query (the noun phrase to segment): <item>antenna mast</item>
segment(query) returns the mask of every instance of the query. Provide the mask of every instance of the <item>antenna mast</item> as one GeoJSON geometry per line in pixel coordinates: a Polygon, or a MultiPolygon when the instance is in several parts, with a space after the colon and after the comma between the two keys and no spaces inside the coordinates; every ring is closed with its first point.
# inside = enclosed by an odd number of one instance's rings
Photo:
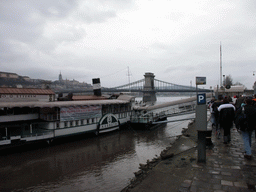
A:
{"type": "Polygon", "coordinates": [[[222,54],[221,41],[220,44],[220,86],[222,89],[222,54]]]}
{"type": "Polygon", "coordinates": [[[129,66],[128,68],[128,72],[127,77],[128,75],[129,88],[129,92],[131,92],[130,83],[130,79],[131,73],[130,75],[129,66]]]}

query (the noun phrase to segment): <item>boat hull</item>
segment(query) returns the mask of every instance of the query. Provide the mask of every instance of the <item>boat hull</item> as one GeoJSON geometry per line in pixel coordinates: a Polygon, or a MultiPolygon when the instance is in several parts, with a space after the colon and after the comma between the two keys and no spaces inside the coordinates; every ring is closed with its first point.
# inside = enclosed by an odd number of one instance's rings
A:
{"type": "Polygon", "coordinates": [[[155,124],[151,121],[152,122],[133,122],[131,123],[131,127],[134,129],[144,130],[148,130],[153,129],[164,126],[168,123],[164,122],[167,120],[167,117],[163,117],[159,118],[153,122],[157,122],[157,124],[155,124]]]}

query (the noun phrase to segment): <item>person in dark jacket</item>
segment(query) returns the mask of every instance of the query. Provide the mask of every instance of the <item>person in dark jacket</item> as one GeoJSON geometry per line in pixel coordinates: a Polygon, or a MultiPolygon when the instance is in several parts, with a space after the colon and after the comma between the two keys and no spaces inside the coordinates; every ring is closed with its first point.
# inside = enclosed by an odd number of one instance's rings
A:
{"type": "Polygon", "coordinates": [[[229,143],[231,139],[230,130],[232,128],[235,115],[235,109],[234,105],[230,104],[228,100],[229,99],[224,99],[222,104],[218,107],[219,115],[219,122],[221,127],[223,128],[224,132],[224,144],[225,144],[229,143]]]}
{"type": "Polygon", "coordinates": [[[245,97],[244,98],[241,94],[236,100],[235,105],[237,111],[241,106],[242,103],[244,103],[245,97]]]}
{"type": "Polygon", "coordinates": [[[245,153],[244,157],[248,159],[251,159],[252,155],[251,146],[251,138],[253,130],[255,130],[256,122],[256,110],[254,106],[253,107],[253,103],[252,99],[246,99],[245,102],[244,111],[243,110],[242,112],[243,108],[240,108],[237,112],[235,117],[236,121],[241,113],[244,112],[245,114],[246,116],[247,128],[240,129],[244,143],[244,147],[245,153]]]}
{"type": "Polygon", "coordinates": [[[216,126],[215,115],[214,116],[214,111],[212,107],[213,103],[214,105],[215,100],[216,100],[214,96],[213,96],[211,100],[211,101],[208,102],[208,108],[210,109],[211,115],[210,120],[212,124],[212,127],[216,126]]]}
{"type": "Polygon", "coordinates": [[[216,134],[219,129],[220,131],[219,120],[219,113],[218,108],[223,102],[222,103],[223,98],[222,95],[219,95],[217,100],[213,102],[215,103],[212,104],[212,110],[214,114],[215,118],[215,122],[216,132],[216,134]]]}

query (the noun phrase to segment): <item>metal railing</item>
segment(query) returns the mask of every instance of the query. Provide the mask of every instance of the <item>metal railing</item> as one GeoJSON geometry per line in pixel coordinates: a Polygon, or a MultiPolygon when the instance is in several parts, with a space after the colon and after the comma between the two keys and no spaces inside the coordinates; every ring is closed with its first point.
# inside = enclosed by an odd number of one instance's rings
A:
{"type": "Polygon", "coordinates": [[[24,135],[21,136],[21,139],[30,140],[38,140],[42,139],[53,138],[54,136],[54,131],[52,131],[54,130],[40,133],[35,133],[24,135]]]}
{"type": "Polygon", "coordinates": [[[25,134],[17,135],[12,135],[4,136],[0,138],[0,146],[2,142],[3,143],[7,143],[2,141],[9,141],[18,139],[21,140],[36,140],[52,138],[54,137],[54,132],[53,130],[49,130],[51,131],[47,131],[38,133],[25,134]]]}
{"type": "Polygon", "coordinates": [[[159,109],[152,111],[146,112],[148,111],[136,111],[132,113],[131,118],[131,123],[152,123],[162,119],[166,117],[171,117],[188,114],[195,113],[196,106],[196,102],[188,102],[190,103],[185,103],[159,109]]]}

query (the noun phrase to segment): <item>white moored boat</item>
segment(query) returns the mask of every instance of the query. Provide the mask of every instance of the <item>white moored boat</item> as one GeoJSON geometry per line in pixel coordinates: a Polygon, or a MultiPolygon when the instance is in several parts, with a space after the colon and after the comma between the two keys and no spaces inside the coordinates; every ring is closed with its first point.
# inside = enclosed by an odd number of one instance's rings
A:
{"type": "Polygon", "coordinates": [[[97,96],[73,96],[71,95],[69,99],[57,99],[60,101],[55,101],[55,93],[49,89],[34,89],[0,88],[0,147],[5,147],[23,144],[29,142],[44,140],[50,141],[55,138],[91,132],[97,134],[114,130],[119,129],[121,125],[125,124],[130,121],[131,107],[134,100],[134,97],[126,95],[120,95],[113,99],[108,99],[111,97],[97,96]]]}

